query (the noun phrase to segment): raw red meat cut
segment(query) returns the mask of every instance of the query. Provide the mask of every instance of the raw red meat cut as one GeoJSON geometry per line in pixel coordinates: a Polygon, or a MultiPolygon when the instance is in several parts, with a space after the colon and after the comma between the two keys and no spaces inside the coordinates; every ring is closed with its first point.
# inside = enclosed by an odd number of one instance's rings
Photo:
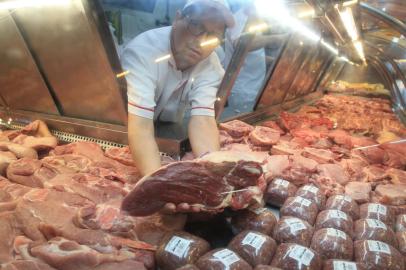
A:
{"type": "Polygon", "coordinates": [[[219,137],[220,145],[223,147],[227,145],[237,143],[241,143],[244,139],[244,137],[241,137],[235,138],[230,135],[224,130],[219,130],[219,137]]]}
{"type": "Polygon", "coordinates": [[[285,171],[289,169],[291,165],[290,164],[289,156],[287,155],[273,155],[269,157],[268,157],[267,161],[265,177],[267,181],[268,182],[272,181],[274,178],[283,176],[285,171]]]}
{"type": "Polygon", "coordinates": [[[219,124],[219,129],[222,130],[226,131],[228,134],[234,138],[240,138],[247,135],[253,130],[254,130],[254,127],[239,120],[233,120],[228,122],[219,124]]]}
{"type": "Polygon", "coordinates": [[[257,126],[254,130],[250,132],[249,137],[250,142],[254,145],[257,146],[265,147],[274,145],[278,142],[280,138],[280,135],[279,131],[269,128],[265,127],[257,126]]]}
{"type": "Polygon", "coordinates": [[[48,137],[37,137],[29,136],[21,134],[22,135],[19,135],[11,141],[14,143],[22,145],[22,146],[34,149],[38,151],[43,150],[48,150],[53,149],[57,146],[58,142],[57,138],[52,136],[48,137]]]}
{"type": "Polygon", "coordinates": [[[402,254],[404,256],[406,256],[406,232],[404,231],[400,232],[397,232],[396,234],[399,250],[402,254]]]}
{"type": "Polygon", "coordinates": [[[386,169],[386,173],[390,178],[391,183],[396,184],[406,184],[406,171],[401,170],[392,168],[391,168],[387,170],[386,169]]]}
{"type": "Polygon", "coordinates": [[[303,156],[314,160],[321,164],[328,163],[333,163],[338,157],[332,152],[328,150],[322,149],[314,149],[316,148],[305,147],[303,152],[302,153],[303,156]]]}
{"type": "MultiPolygon", "coordinates": [[[[144,177],[124,200],[121,208],[133,215],[140,216],[144,216],[149,215],[159,210],[168,202],[177,204],[184,203],[201,206],[203,210],[210,211],[218,211],[228,206],[238,209],[244,208],[253,203],[254,195],[261,195],[260,183],[260,179],[262,175],[262,167],[258,162],[252,161],[242,160],[240,155],[237,151],[235,156],[223,155],[221,151],[206,156],[202,159],[198,160],[173,163],[163,167],[150,175],[144,177]],[[246,191],[231,192],[242,189],[246,191]]],[[[265,185],[261,188],[265,189],[265,185]]]]}
{"type": "Polygon", "coordinates": [[[370,183],[354,182],[348,182],[346,186],[345,187],[345,194],[350,197],[358,203],[362,203],[369,202],[370,198],[370,193],[372,189],[370,183]]]}
{"type": "Polygon", "coordinates": [[[291,141],[279,141],[279,143],[275,145],[271,148],[271,154],[274,155],[291,155],[295,154],[300,155],[302,151],[300,145],[291,141]]]}
{"type": "Polygon", "coordinates": [[[386,185],[378,185],[375,190],[375,198],[381,203],[391,205],[405,205],[406,203],[406,184],[388,184],[386,185]]]}
{"type": "Polygon", "coordinates": [[[263,122],[258,125],[266,127],[279,131],[280,135],[284,135],[285,133],[286,132],[282,129],[280,127],[275,121],[268,120],[268,121],[263,122]]]}
{"type": "Polygon", "coordinates": [[[17,158],[22,158],[24,157],[36,159],[38,158],[37,152],[34,149],[17,144],[10,142],[0,142],[0,151],[9,151],[13,153],[17,158]]]}
{"type": "Polygon", "coordinates": [[[5,175],[6,171],[10,164],[11,163],[17,160],[17,158],[12,152],[6,151],[0,151],[0,175],[5,175]]]}
{"type": "Polygon", "coordinates": [[[125,165],[132,166],[134,166],[135,165],[133,160],[131,154],[129,146],[128,146],[120,148],[121,147],[112,147],[108,149],[105,151],[105,155],[110,158],[116,160],[125,165]]]}

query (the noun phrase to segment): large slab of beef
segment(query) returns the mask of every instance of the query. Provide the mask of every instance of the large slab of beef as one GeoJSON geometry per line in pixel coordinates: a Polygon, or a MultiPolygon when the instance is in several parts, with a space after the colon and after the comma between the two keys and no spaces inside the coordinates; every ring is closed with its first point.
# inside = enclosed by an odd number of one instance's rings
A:
{"type": "Polygon", "coordinates": [[[184,203],[201,206],[203,210],[210,211],[222,209],[229,206],[238,209],[247,207],[252,201],[253,197],[260,194],[262,197],[261,191],[265,186],[261,187],[262,169],[260,163],[249,160],[243,160],[240,152],[236,152],[234,156],[225,155],[220,152],[215,152],[202,159],[197,160],[173,163],[163,167],[142,179],[124,200],[122,205],[122,209],[136,216],[144,216],[152,214],[158,211],[167,203],[173,203],[177,204],[184,203]],[[232,192],[238,190],[246,190],[239,192],[232,192]]]}

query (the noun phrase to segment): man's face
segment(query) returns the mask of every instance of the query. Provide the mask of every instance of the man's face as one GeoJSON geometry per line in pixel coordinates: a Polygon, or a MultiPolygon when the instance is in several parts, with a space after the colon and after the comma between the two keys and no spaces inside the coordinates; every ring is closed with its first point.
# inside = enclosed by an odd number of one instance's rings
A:
{"type": "Polygon", "coordinates": [[[173,25],[173,39],[172,48],[176,64],[178,69],[184,70],[195,65],[210,55],[223,39],[225,28],[225,24],[220,14],[216,10],[212,10],[212,12],[203,12],[200,14],[191,14],[183,17],[178,13],[173,25]]]}

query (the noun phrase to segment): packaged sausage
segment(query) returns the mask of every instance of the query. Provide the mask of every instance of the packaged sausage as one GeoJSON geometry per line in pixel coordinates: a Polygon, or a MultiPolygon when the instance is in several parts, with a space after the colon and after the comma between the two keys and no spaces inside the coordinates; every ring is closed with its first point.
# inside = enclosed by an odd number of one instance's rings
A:
{"type": "Polygon", "coordinates": [[[210,247],[209,243],[205,240],[199,237],[193,235],[186,232],[175,232],[175,233],[167,235],[164,237],[156,252],[156,258],[157,264],[161,269],[166,270],[171,270],[176,269],[183,266],[187,264],[192,264],[204,254],[209,251],[210,247]]]}
{"type": "Polygon", "coordinates": [[[398,247],[396,236],[394,232],[391,228],[381,221],[376,219],[360,219],[355,222],[354,229],[354,240],[375,240],[384,242],[391,245],[396,248],[398,247]]]}
{"type": "Polygon", "coordinates": [[[398,215],[396,219],[395,230],[397,232],[401,232],[406,231],[406,214],[400,214],[402,215],[398,215]]]}
{"type": "Polygon", "coordinates": [[[363,219],[376,219],[380,220],[386,224],[391,227],[394,225],[395,221],[395,214],[393,209],[382,204],[374,203],[365,203],[360,206],[360,218],[363,219]]]}
{"type": "Polygon", "coordinates": [[[255,267],[254,270],[283,270],[280,268],[278,268],[267,265],[259,265],[255,267]]]}
{"type": "Polygon", "coordinates": [[[276,253],[272,261],[271,266],[275,266],[282,269],[297,270],[322,270],[322,261],[319,255],[313,250],[309,248],[296,244],[289,243],[285,243],[280,245],[277,249],[276,253]]]}
{"type": "Polygon", "coordinates": [[[331,259],[335,259],[352,260],[353,256],[353,243],[352,238],[343,231],[332,228],[326,228],[318,230],[314,233],[310,247],[314,250],[320,255],[323,260],[331,259]]]}
{"type": "Polygon", "coordinates": [[[253,267],[262,264],[270,264],[276,249],[276,242],[271,237],[261,233],[253,231],[243,231],[232,239],[228,246],[228,248],[236,253],[253,267]]]}
{"type": "Polygon", "coordinates": [[[403,232],[398,232],[396,233],[397,239],[399,250],[403,255],[404,256],[406,256],[406,231],[401,231],[403,232]]]}
{"type": "Polygon", "coordinates": [[[319,210],[320,210],[324,209],[326,198],[325,194],[317,187],[313,185],[309,184],[303,186],[297,190],[296,195],[310,200],[316,203],[317,206],[319,210]]]}
{"type": "Polygon", "coordinates": [[[280,219],[276,225],[273,236],[277,243],[294,243],[299,244],[305,246],[310,246],[311,241],[314,231],[313,227],[309,223],[305,221],[295,217],[285,216],[280,219]]]}
{"type": "Polygon", "coordinates": [[[329,197],[326,203],[325,209],[333,209],[340,210],[348,214],[352,217],[353,220],[357,220],[359,217],[359,207],[355,200],[353,200],[350,196],[344,195],[334,195],[330,197],[329,197]]]}
{"type": "Polygon", "coordinates": [[[200,269],[196,266],[191,264],[188,264],[186,265],[176,269],[177,270],[198,270],[200,269]]]}
{"type": "Polygon", "coordinates": [[[211,251],[202,256],[197,262],[196,265],[200,270],[252,270],[252,267],[244,260],[237,254],[231,250],[226,248],[219,248],[211,251]]]}
{"type": "Polygon", "coordinates": [[[237,212],[236,215],[231,218],[231,227],[234,234],[237,234],[245,230],[251,230],[260,232],[267,235],[271,235],[277,220],[274,214],[269,209],[265,208],[260,208],[256,209],[248,209],[242,210],[237,212]]]}
{"type": "Polygon", "coordinates": [[[281,178],[275,178],[268,186],[266,191],[264,195],[264,199],[266,203],[277,207],[281,207],[288,197],[293,197],[297,191],[297,187],[293,184],[288,181],[281,178]]]}
{"type": "Polygon", "coordinates": [[[360,263],[353,262],[342,260],[332,259],[324,262],[323,269],[324,270],[367,270],[366,266],[364,264],[360,263]]]}
{"type": "Polygon", "coordinates": [[[331,210],[325,210],[319,213],[316,220],[315,227],[316,230],[324,228],[334,228],[343,231],[352,237],[353,235],[353,221],[351,217],[344,212],[340,210],[336,210],[335,209],[331,210]]]}
{"type": "Polygon", "coordinates": [[[286,200],[282,207],[280,211],[281,216],[293,216],[301,219],[306,221],[311,225],[313,225],[316,219],[318,212],[318,208],[316,204],[312,201],[308,199],[298,196],[294,196],[296,197],[291,197],[286,200]]]}
{"type": "Polygon", "coordinates": [[[399,252],[393,247],[385,243],[380,241],[370,240],[359,240],[354,242],[354,250],[355,258],[356,262],[363,263],[366,265],[368,270],[404,270],[404,260],[399,252]]]}

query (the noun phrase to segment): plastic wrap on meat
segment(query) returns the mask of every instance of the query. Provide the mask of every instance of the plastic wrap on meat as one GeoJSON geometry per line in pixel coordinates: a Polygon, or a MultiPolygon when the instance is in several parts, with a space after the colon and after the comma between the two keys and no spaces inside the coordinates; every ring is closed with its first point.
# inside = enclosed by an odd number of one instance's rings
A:
{"type": "Polygon", "coordinates": [[[244,260],[237,254],[231,250],[226,248],[218,248],[220,249],[215,249],[207,253],[203,256],[197,261],[196,266],[201,270],[252,270],[252,267],[244,260]]]}
{"type": "Polygon", "coordinates": [[[402,215],[398,215],[396,218],[395,231],[397,232],[401,232],[406,231],[406,214],[400,214],[402,215]]]}
{"type": "Polygon", "coordinates": [[[332,228],[340,230],[346,233],[352,237],[353,235],[353,221],[351,217],[344,212],[339,210],[325,210],[319,213],[316,220],[315,227],[316,230],[324,228],[332,228]]]}
{"type": "Polygon", "coordinates": [[[156,252],[156,257],[157,265],[163,270],[173,270],[178,268],[187,264],[193,264],[203,255],[210,250],[210,245],[206,240],[185,232],[176,232],[176,233],[168,235],[161,241],[161,243],[156,252]]]}
{"type": "Polygon", "coordinates": [[[313,227],[309,223],[305,221],[295,217],[291,217],[287,216],[280,219],[276,225],[274,230],[273,237],[278,243],[294,243],[299,244],[305,246],[310,246],[311,241],[314,231],[313,227]]]}
{"type": "Polygon", "coordinates": [[[313,225],[316,219],[318,213],[318,209],[317,205],[313,202],[305,198],[299,197],[301,196],[297,196],[295,197],[291,197],[286,200],[280,211],[281,216],[293,216],[302,219],[306,221],[310,224],[313,225]]]}
{"type": "Polygon", "coordinates": [[[177,270],[198,270],[200,269],[196,266],[191,264],[188,264],[186,265],[176,269],[177,270]]]}
{"type": "Polygon", "coordinates": [[[394,210],[391,208],[382,204],[372,203],[367,203],[360,206],[360,218],[363,219],[377,219],[381,221],[391,227],[394,225],[396,216],[394,210]]]}
{"type": "Polygon", "coordinates": [[[351,216],[353,220],[355,220],[359,218],[359,207],[357,203],[350,197],[346,195],[336,195],[329,197],[326,203],[325,208],[326,209],[333,209],[340,210],[346,213],[351,216]]]}
{"type": "Polygon", "coordinates": [[[354,247],[355,261],[357,262],[364,263],[367,267],[368,270],[404,270],[404,259],[400,253],[393,247],[383,242],[372,240],[359,240],[354,242],[354,247]]]}
{"type": "Polygon", "coordinates": [[[264,199],[266,203],[279,207],[281,207],[284,203],[288,197],[293,197],[297,191],[297,187],[293,184],[286,180],[280,178],[276,178],[269,184],[264,195],[264,199]]]}
{"type": "Polygon", "coordinates": [[[313,185],[305,185],[298,189],[296,193],[296,196],[300,196],[300,197],[308,199],[314,202],[317,206],[319,210],[323,209],[325,205],[326,199],[326,197],[319,188],[313,185]]]}
{"type": "Polygon", "coordinates": [[[318,230],[314,233],[310,247],[314,250],[320,255],[323,260],[332,259],[338,259],[351,260],[353,257],[353,243],[352,238],[343,231],[331,228],[326,228],[318,230]]]}
{"type": "Polygon", "coordinates": [[[253,267],[262,264],[270,264],[275,252],[277,246],[275,241],[271,237],[261,233],[253,231],[244,231],[233,238],[231,242],[229,243],[228,248],[236,253],[253,267]]]}
{"type": "Polygon", "coordinates": [[[285,243],[287,244],[282,244],[278,247],[275,255],[272,261],[271,266],[275,266],[283,269],[296,270],[322,270],[322,261],[319,255],[313,250],[309,248],[296,244],[285,243]]]}
{"type": "Polygon", "coordinates": [[[326,261],[325,261],[323,266],[323,270],[367,270],[366,266],[364,264],[360,263],[352,262],[343,260],[331,259],[326,261]]]}
{"type": "Polygon", "coordinates": [[[259,208],[257,209],[247,209],[239,211],[231,219],[231,225],[233,233],[237,234],[245,230],[250,230],[259,232],[267,235],[271,235],[277,222],[277,220],[275,216],[269,209],[265,208],[259,208]]]}
{"type": "Polygon", "coordinates": [[[265,189],[265,181],[262,176],[262,168],[260,163],[253,161],[250,156],[247,160],[243,160],[243,154],[239,152],[235,152],[233,156],[231,152],[214,152],[200,159],[189,161],[171,163],[146,176],[139,181],[131,192],[127,195],[122,204],[122,209],[136,216],[146,216],[154,213],[158,211],[167,203],[173,203],[175,204],[186,203],[200,206],[202,210],[216,212],[221,211],[226,207],[230,206],[234,209],[240,209],[245,208],[262,200],[261,185],[261,177],[263,182],[263,189],[265,189]],[[241,192],[234,192],[232,191],[245,189],[241,192]]]}
{"type": "Polygon", "coordinates": [[[406,231],[401,231],[403,232],[397,232],[396,234],[398,245],[399,251],[403,254],[401,255],[406,256],[406,231]]]}
{"type": "Polygon", "coordinates": [[[354,240],[375,240],[384,242],[391,245],[396,248],[398,246],[395,234],[391,228],[381,221],[376,219],[360,219],[355,222],[354,227],[354,240]]]}

